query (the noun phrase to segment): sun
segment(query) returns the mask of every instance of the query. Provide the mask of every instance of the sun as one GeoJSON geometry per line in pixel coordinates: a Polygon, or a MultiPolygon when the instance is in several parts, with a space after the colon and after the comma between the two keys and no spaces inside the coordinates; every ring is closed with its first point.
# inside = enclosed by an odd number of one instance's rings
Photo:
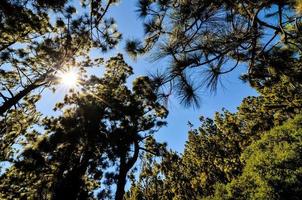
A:
{"type": "Polygon", "coordinates": [[[62,71],[58,73],[58,75],[60,83],[69,88],[73,88],[76,87],[79,81],[79,77],[78,72],[74,69],[69,69],[66,71],[62,71]]]}

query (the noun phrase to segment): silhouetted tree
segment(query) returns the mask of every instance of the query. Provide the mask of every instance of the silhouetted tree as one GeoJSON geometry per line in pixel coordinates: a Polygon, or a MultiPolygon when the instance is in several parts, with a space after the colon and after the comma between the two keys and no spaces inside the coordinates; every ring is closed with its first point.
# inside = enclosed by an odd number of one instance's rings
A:
{"type": "Polygon", "coordinates": [[[122,36],[116,31],[113,19],[105,19],[104,17],[109,7],[115,1],[110,1],[106,4],[99,1],[83,1],[82,5],[83,9],[89,5],[90,9],[83,10],[80,14],[76,14],[76,8],[66,3],[66,1],[58,1],[50,3],[46,1],[7,1],[5,0],[1,2],[1,24],[0,28],[2,37],[0,45],[1,61],[1,93],[2,103],[0,107],[0,115],[2,115],[8,110],[14,106],[18,106],[20,100],[37,88],[50,85],[55,82],[55,74],[60,70],[64,70],[71,66],[75,67],[79,65],[84,68],[83,63],[77,63],[77,57],[85,57],[88,66],[90,59],[86,56],[92,47],[100,48],[105,51],[114,47],[122,36]],[[50,23],[53,18],[57,21],[54,23],[50,23]],[[54,15],[50,12],[50,8],[54,10],[54,15]],[[89,16],[87,12],[91,12],[89,16]]]}
{"type": "Polygon", "coordinates": [[[101,64],[102,59],[93,59],[89,57],[90,50],[94,48],[103,51],[111,49],[116,45],[121,38],[121,34],[117,32],[114,20],[105,16],[110,6],[117,1],[104,1],[88,0],[82,1],[82,6],[77,7],[82,11],[78,13],[74,5],[77,3],[64,0],[57,1],[29,0],[14,1],[4,0],[0,4],[0,85],[0,145],[1,151],[0,161],[6,161],[13,158],[11,148],[28,128],[37,123],[40,115],[35,108],[36,102],[40,99],[41,93],[45,88],[55,90],[59,79],[56,74],[62,73],[70,68],[77,68],[79,73],[83,73],[87,67],[94,66],[101,64]]]}
{"type": "Polygon", "coordinates": [[[108,60],[103,78],[92,77],[89,81],[84,83],[83,88],[68,95],[62,103],[57,104],[58,109],[65,108],[62,116],[54,118],[54,117],[43,119],[47,132],[40,136],[28,138],[28,143],[24,148],[23,152],[13,166],[1,176],[1,198],[20,198],[24,196],[42,199],[83,199],[92,198],[95,191],[99,190],[98,198],[102,199],[111,197],[111,190],[106,187],[116,183],[115,199],[119,200],[123,199],[125,186],[128,172],[134,165],[141,151],[148,151],[158,154],[161,145],[156,143],[152,137],[155,131],[166,123],[159,118],[166,118],[167,110],[157,102],[156,96],[152,85],[147,77],[139,77],[134,81],[132,91],[126,87],[126,80],[132,73],[132,68],[125,63],[121,55],[108,60]],[[105,185],[101,185],[102,180],[105,185]],[[113,173],[110,169],[114,169],[113,173]]]}

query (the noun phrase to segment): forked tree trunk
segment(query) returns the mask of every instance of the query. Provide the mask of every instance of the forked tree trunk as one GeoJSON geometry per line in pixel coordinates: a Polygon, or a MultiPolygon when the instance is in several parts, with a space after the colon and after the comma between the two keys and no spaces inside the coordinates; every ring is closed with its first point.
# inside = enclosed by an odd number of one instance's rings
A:
{"type": "Polygon", "coordinates": [[[115,196],[115,200],[123,200],[124,194],[125,194],[125,190],[124,189],[126,184],[126,180],[127,174],[129,171],[134,165],[138,158],[139,150],[139,146],[137,141],[135,141],[134,144],[134,153],[132,157],[132,158],[129,159],[127,163],[126,158],[127,154],[126,152],[121,156],[120,161],[119,176],[118,174],[117,188],[115,196]]]}

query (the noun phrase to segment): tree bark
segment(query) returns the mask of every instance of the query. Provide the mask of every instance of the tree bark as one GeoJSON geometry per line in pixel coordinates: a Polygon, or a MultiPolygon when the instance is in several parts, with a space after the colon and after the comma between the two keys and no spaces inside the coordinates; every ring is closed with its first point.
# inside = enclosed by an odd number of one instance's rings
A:
{"type": "Polygon", "coordinates": [[[137,141],[135,141],[134,144],[134,153],[132,157],[132,158],[129,159],[127,163],[126,158],[127,155],[126,152],[121,156],[120,161],[120,166],[118,178],[117,184],[117,188],[115,196],[115,200],[123,200],[123,199],[125,192],[124,188],[126,184],[126,179],[128,171],[132,168],[136,161],[137,161],[139,152],[139,146],[137,141]]]}
{"type": "Polygon", "coordinates": [[[126,180],[127,172],[125,158],[127,156],[122,156],[120,159],[120,167],[118,176],[117,187],[115,198],[115,200],[122,200],[125,192],[124,189],[125,183],[126,185],[126,180]]]}
{"type": "Polygon", "coordinates": [[[29,85],[21,91],[11,98],[7,99],[0,107],[0,116],[4,116],[2,115],[12,107],[18,103],[18,102],[32,91],[35,89],[36,89],[41,86],[46,84],[46,82],[41,83],[41,79],[39,79],[29,85]]]}

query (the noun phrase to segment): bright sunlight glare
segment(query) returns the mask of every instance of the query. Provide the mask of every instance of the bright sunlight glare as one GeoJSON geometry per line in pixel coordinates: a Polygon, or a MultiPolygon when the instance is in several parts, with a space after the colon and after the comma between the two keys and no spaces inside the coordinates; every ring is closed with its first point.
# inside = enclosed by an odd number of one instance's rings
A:
{"type": "Polygon", "coordinates": [[[58,76],[60,79],[60,83],[69,88],[72,88],[77,86],[79,80],[79,76],[77,71],[73,69],[69,69],[68,71],[60,72],[59,71],[58,76]]]}

